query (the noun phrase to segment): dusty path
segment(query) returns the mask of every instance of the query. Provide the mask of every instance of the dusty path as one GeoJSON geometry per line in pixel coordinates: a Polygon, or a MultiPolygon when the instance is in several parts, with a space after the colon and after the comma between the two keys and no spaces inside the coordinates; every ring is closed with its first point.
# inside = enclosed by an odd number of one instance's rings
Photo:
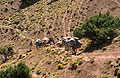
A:
{"type": "Polygon", "coordinates": [[[63,31],[65,37],[66,35],[66,24],[65,20],[67,13],[67,11],[66,11],[63,18],[63,31]]]}
{"type": "Polygon", "coordinates": [[[72,56],[72,58],[80,57],[84,57],[85,62],[86,61],[89,61],[90,59],[90,58],[94,57],[96,61],[97,60],[112,59],[115,59],[120,58],[120,50],[115,50],[117,51],[104,51],[106,52],[97,51],[99,52],[95,51],[91,53],[81,53],[80,55],[76,56],[72,56]]]}
{"type": "MultiPolygon", "coordinates": [[[[98,58],[117,58],[120,57],[120,50],[112,52],[111,50],[110,52],[92,52],[92,53],[81,53],[79,56],[76,56],[76,57],[83,56],[83,57],[88,57],[89,56],[89,57],[98,57],[98,58]]],[[[30,39],[32,42],[34,42],[34,39],[25,36],[20,31],[19,29],[14,29],[15,31],[18,32],[20,37],[22,37],[22,38],[27,38],[30,39]]],[[[13,28],[8,26],[0,26],[0,27],[4,27],[4,28],[13,28]]],[[[65,50],[63,48],[57,48],[57,49],[65,50]]],[[[64,26],[64,28],[66,27],[64,26]]],[[[116,0],[117,1],[117,0],[116,0]]],[[[64,31],[65,31],[65,30],[64,31]]],[[[65,32],[64,32],[65,33],[65,32]]]]}

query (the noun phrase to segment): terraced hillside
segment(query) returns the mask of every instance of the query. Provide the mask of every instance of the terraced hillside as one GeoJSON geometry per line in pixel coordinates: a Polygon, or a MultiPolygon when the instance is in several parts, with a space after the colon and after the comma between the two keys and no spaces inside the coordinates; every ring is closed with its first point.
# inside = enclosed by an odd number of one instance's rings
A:
{"type": "Polygon", "coordinates": [[[40,0],[28,6],[28,5],[23,4],[22,0],[0,0],[0,46],[5,46],[10,44],[13,45],[14,49],[16,53],[13,57],[4,63],[0,65],[1,69],[7,67],[7,66],[16,64],[21,61],[24,62],[30,67],[33,77],[38,78],[106,78],[105,75],[109,78],[116,78],[114,75],[114,71],[116,67],[119,67],[120,49],[120,38],[119,36],[113,40],[112,44],[104,47],[103,46],[102,50],[96,50],[90,53],[91,52],[82,53],[82,50],[85,49],[86,45],[89,41],[90,40],[84,39],[80,40],[85,44],[79,50],[77,54],[79,54],[77,56],[73,55],[69,52],[64,51],[64,48],[59,48],[41,47],[38,51],[33,44],[32,50],[33,51],[29,52],[28,51],[30,47],[29,44],[31,40],[34,43],[37,38],[43,39],[41,38],[45,37],[49,37],[47,38],[53,37],[56,43],[59,40],[62,35],[64,36],[68,36],[73,37],[73,31],[76,27],[80,27],[87,17],[89,18],[89,17],[99,13],[100,12],[105,13],[109,11],[111,15],[115,16],[120,17],[120,4],[119,0],[40,0]],[[21,6],[25,6],[22,9],[21,6]]]}

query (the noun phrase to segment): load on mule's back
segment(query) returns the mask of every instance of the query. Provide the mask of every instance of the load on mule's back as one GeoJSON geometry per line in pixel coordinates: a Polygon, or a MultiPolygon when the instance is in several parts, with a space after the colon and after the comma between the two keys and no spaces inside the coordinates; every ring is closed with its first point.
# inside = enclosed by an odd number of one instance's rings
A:
{"type": "Polygon", "coordinates": [[[76,53],[77,52],[77,48],[80,48],[82,44],[78,38],[76,37],[71,38],[69,37],[63,37],[62,35],[61,39],[61,43],[60,44],[60,40],[57,44],[58,45],[60,45],[62,43],[63,46],[65,46],[65,50],[67,51],[72,50],[72,52],[76,53]]]}
{"type": "Polygon", "coordinates": [[[40,46],[42,45],[42,40],[41,39],[37,39],[35,42],[36,47],[37,49],[41,47],[40,46]]]}
{"type": "Polygon", "coordinates": [[[49,40],[47,37],[44,37],[42,40],[43,45],[44,47],[48,45],[47,44],[49,40]]]}
{"type": "Polygon", "coordinates": [[[55,45],[55,42],[53,38],[51,36],[48,41],[48,44],[53,45],[55,45]]]}
{"type": "Polygon", "coordinates": [[[40,46],[47,47],[48,44],[50,44],[51,45],[53,43],[53,45],[55,44],[54,39],[52,38],[49,39],[49,38],[45,37],[42,40],[41,39],[38,39],[35,42],[36,47],[37,49],[40,48],[40,46]],[[53,42],[51,43],[51,42],[53,42]]]}
{"type": "Polygon", "coordinates": [[[80,48],[82,44],[79,39],[75,37],[76,38],[71,38],[68,44],[69,44],[69,45],[72,49],[72,53],[76,54],[77,52],[77,48],[80,48]]]}
{"type": "Polygon", "coordinates": [[[70,42],[70,45],[71,47],[80,48],[82,44],[80,41],[77,37],[73,37],[75,38],[71,38],[69,42],[70,42]]]}
{"type": "Polygon", "coordinates": [[[45,48],[48,44],[53,45],[55,44],[55,42],[53,38],[51,37],[49,38],[45,37],[42,39],[43,45],[45,48]]]}
{"type": "Polygon", "coordinates": [[[69,37],[62,37],[62,44],[65,46],[65,50],[68,51],[69,51],[69,45],[68,44],[71,38],[69,37]]]}

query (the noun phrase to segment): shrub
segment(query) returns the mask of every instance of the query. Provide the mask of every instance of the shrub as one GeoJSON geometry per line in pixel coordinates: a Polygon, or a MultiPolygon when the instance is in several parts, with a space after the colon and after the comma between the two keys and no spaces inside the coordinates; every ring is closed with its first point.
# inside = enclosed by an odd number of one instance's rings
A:
{"type": "Polygon", "coordinates": [[[45,76],[47,74],[44,72],[42,72],[42,75],[45,76]]]}
{"type": "Polygon", "coordinates": [[[117,73],[119,69],[120,68],[116,67],[114,72],[114,76],[117,76],[117,73]]]}
{"type": "Polygon", "coordinates": [[[78,65],[81,65],[83,62],[82,58],[77,58],[77,61],[78,65]]]}
{"type": "Polygon", "coordinates": [[[4,12],[7,12],[8,10],[8,8],[6,6],[4,9],[4,12]]]}
{"type": "Polygon", "coordinates": [[[43,72],[39,69],[37,71],[36,69],[36,74],[39,75],[43,72]]]}
{"type": "Polygon", "coordinates": [[[120,24],[120,19],[118,18],[114,18],[113,15],[112,17],[108,11],[106,14],[99,13],[98,15],[95,15],[89,18],[88,20],[88,17],[80,28],[76,28],[73,33],[75,37],[76,36],[80,38],[85,37],[90,39],[94,42],[96,42],[96,43],[105,41],[109,39],[113,39],[117,34],[117,33],[116,29],[119,28],[120,24]]]}
{"type": "Polygon", "coordinates": [[[90,60],[90,62],[91,64],[95,62],[94,61],[95,57],[92,57],[90,60]]]}
{"type": "Polygon", "coordinates": [[[76,70],[77,68],[77,62],[71,61],[70,66],[71,66],[70,69],[72,70],[76,70]]]}
{"type": "Polygon", "coordinates": [[[58,70],[62,70],[63,69],[63,65],[62,64],[58,64],[57,68],[58,70]]]}
{"type": "Polygon", "coordinates": [[[0,78],[31,78],[31,74],[29,73],[30,71],[28,67],[23,63],[20,63],[16,66],[7,68],[5,71],[3,70],[0,71],[0,78]]]}
{"type": "Polygon", "coordinates": [[[50,29],[53,27],[50,25],[49,28],[50,29]]]}
{"type": "Polygon", "coordinates": [[[117,73],[117,78],[120,78],[120,70],[118,70],[117,73]]]}
{"type": "Polygon", "coordinates": [[[35,66],[33,66],[32,65],[31,70],[34,70],[35,68],[35,66]]]}
{"type": "Polygon", "coordinates": [[[20,20],[18,19],[14,21],[13,24],[14,24],[18,25],[20,22],[20,20]]]}

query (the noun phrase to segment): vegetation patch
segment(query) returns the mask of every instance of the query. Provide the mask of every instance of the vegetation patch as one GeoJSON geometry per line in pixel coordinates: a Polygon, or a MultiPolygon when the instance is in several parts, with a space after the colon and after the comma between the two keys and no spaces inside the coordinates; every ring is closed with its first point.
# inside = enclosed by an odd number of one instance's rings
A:
{"type": "Polygon", "coordinates": [[[6,70],[1,70],[0,73],[0,78],[32,78],[31,73],[30,75],[30,71],[28,67],[28,65],[27,67],[24,63],[20,63],[16,66],[7,68],[6,70]]]}
{"type": "Polygon", "coordinates": [[[116,17],[116,18],[112,16],[111,16],[109,12],[108,12],[104,14],[100,13],[89,18],[86,18],[85,22],[84,22],[80,28],[77,28],[75,29],[73,35],[78,37],[81,38],[85,37],[91,39],[94,44],[101,44],[99,43],[103,44],[105,40],[106,41],[111,40],[117,35],[117,29],[120,28],[119,25],[120,27],[120,19],[116,17]]]}

